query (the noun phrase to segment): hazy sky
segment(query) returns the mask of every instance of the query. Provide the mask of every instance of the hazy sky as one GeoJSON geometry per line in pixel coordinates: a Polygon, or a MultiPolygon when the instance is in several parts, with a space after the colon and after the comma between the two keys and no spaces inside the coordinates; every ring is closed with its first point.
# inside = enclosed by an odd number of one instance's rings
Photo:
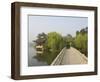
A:
{"type": "Polygon", "coordinates": [[[29,23],[29,27],[28,25],[29,31],[29,42],[31,42],[31,41],[36,39],[36,37],[38,34],[43,32],[47,34],[47,33],[52,32],[57,32],[63,35],[64,36],[68,34],[72,34],[70,35],[75,36],[77,30],[79,30],[88,26],[88,18],[86,17],[69,17],[65,16],[67,17],[63,16],[59,17],[61,16],[36,16],[34,15],[32,16],[33,15],[29,16],[29,21],[28,19],[29,23]]]}

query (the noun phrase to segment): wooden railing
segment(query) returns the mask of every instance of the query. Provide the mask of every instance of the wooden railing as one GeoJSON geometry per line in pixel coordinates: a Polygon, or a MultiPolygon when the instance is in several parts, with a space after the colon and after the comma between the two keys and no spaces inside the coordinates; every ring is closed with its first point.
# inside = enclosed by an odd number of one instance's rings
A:
{"type": "Polygon", "coordinates": [[[66,47],[64,47],[54,60],[51,64],[52,65],[60,65],[63,59],[64,53],[65,55],[66,47]]]}

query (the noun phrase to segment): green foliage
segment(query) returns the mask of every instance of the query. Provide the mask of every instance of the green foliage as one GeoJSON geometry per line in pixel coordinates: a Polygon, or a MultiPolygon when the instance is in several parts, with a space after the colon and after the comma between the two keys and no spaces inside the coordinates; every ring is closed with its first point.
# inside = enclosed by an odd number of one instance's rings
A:
{"type": "Polygon", "coordinates": [[[45,44],[45,43],[47,39],[47,35],[45,33],[41,33],[37,35],[37,40],[35,41],[37,45],[41,45],[45,44]]]}
{"type": "Polygon", "coordinates": [[[39,45],[43,45],[44,49],[44,51],[42,55],[38,55],[39,57],[38,58],[43,60],[44,61],[45,61],[49,64],[53,63],[52,62],[63,48],[66,46],[67,49],[71,47],[69,46],[72,46],[76,48],[81,52],[87,56],[87,46],[88,48],[87,44],[88,40],[88,35],[87,34],[88,30],[87,27],[80,30],[81,31],[76,31],[76,36],[75,37],[71,37],[73,36],[69,34],[67,36],[63,36],[60,34],[56,32],[51,32],[47,34],[44,33],[38,34],[37,39],[35,42],[39,45]]]}
{"type": "Polygon", "coordinates": [[[87,56],[87,47],[88,47],[87,43],[88,41],[87,28],[84,28],[83,30],[82,28],[78,34],[76,32],[76,36],[73,43],[74,44],[74,48],[75,47],[87,56]]]}
{"type": "MultiPolygon", "coordinates": [[[[41,44],[44,46],[44,50],[43,54],[39,56],[38,54],[38,58],[43,60],[47,62],[49,64],[53,63],[52,62],[62,49],[63,48],[65,47],[65,40],[64,39],[59,33],[55,32],[51,32],[46,35],[47,36],[45,42],[41,44]]],[[[41,35],[39,35],[38,37],[39,39],[41,35]]],[[[43,40],[45,39],[43,38],[42,38],[43,40]]],[[[44,35],[43,34],[43,36],[44,36],[44,35]]],[[[41,42],[41,41],[40,40],[40,42],[41,42]]]]}
{"type": "Polygon", "coordinates": [[[64,46],[64,41],[62,36],[58,33],[54,32],[49,32],[51,33],[48,33],[47,37],[48,35],[47,39],[47,43],[46,41],[47,47],[50,51],[57,51],[58,49],[58,51],[62,49],[64,46]]]}
{"type": "Polygon", "coordinates": [[[71,46],[73,41],[73,39],[72,35],[68,34],[68,35],[64,37],[64,38],[66,42],[66,48],[68,48],[68,50],[71,46]]]}

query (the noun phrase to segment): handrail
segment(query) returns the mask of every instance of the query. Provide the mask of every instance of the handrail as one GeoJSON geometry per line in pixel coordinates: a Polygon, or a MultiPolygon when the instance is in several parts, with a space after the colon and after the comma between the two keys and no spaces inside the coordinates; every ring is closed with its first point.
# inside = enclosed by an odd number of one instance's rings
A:
{"type": "Polygon", "coordinates": [[[65,46],[58,55],[51,64],[52,65],[60,65],[62,61],[66,48],[65,46]]]}

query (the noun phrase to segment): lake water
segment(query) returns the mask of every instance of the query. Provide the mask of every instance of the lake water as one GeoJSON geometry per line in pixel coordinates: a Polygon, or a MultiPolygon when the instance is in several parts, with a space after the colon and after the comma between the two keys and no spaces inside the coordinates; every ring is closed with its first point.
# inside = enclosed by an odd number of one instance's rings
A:
{"type": "Polygon", "coordinates": [[[39,61],[35,56],[37,55],[36,52],[35,46],[34,48],[35,43],[29,43],[28,48],[28,66],[44,66],[49,65],[47,63],[43,61],[39,61]]]}

